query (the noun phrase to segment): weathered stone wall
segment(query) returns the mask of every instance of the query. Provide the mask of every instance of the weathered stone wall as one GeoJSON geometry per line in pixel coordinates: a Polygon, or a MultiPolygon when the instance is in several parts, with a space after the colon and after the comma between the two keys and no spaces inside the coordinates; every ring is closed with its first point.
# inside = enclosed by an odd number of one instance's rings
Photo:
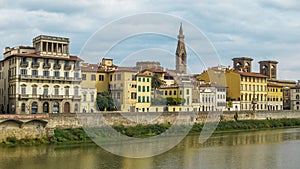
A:
{"type": "Polygon", "coordinates": [[[113,125],[118,125],[131,126],[139,124],[141,125],[156,124],[173,124],[176,122],[177,124],[186,123],[203,123],[209,121],[233,121],[236,114],[237,113],[238,120],[258,120],[271,119],[294,118],[300,118],[300,111],[278,111],[274,112],[262,111],[242,111],[240,112],[225,112],[219,113],[197,112],[186,112],[182,113],[174,112],[169,112],[159,113],[155,112],[143,113],[139,112],[127,113],[115,113],[117,112],[109,113],[77,114],[57,114],[35,115],[0,115],[0,140],[10,137],[22,138],[46,137],[53,136],[55,128],[77,128],[85,126],[101,126],[105,124],[112,126],[113,125]]]}

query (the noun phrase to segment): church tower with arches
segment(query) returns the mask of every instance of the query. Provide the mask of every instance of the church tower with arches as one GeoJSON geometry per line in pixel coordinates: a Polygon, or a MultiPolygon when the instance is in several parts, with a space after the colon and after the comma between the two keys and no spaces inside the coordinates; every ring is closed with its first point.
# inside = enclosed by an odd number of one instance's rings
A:
{"type": "Polygon", "coordinates": [[[187,55],[184,40],[184,36],[183,31],[182,24],[181,22],[180,26],[178,38],[178,42],[176,52],[176,72],[182,74],[186,74],[187,72],[187,67],[186,69],[187,61],[187,55]]]}

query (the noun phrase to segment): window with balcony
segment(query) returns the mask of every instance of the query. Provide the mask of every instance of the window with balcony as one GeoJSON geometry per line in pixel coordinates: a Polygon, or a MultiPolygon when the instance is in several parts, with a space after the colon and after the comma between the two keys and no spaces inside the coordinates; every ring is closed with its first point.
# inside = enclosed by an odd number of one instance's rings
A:
{"type": "Polygon", "coordinates": [[[50,68],[50,66],[49,59],[44,59],[43,68],[50,68]]]}
{"type": "Polygon", "coordinates": [[[54,60],[54,69],[60,69],[61,67],[60,62],[59,64],[59,60],[54,60]]]}

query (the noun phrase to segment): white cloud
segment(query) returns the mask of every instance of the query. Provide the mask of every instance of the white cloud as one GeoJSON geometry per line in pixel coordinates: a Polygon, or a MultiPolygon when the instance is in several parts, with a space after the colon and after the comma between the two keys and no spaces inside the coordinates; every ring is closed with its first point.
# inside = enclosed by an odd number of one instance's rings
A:
{"type": "MultiPolygon", "coordinates": [[[[297,67],[300,63],[297,58],[300,51],[299,45],[300,33],[300,1],[294,0],[264,0],[242,1],[231,0],[217,1],[177,1],[159,0],[154,2],[149,0],[112,0],[108,1],[100,0],[50,1],[40,1],[34,0],[28,1],[16,0],[12,3],[7,0],[0,0],[0,46],[4,51],[4,46],[31,45],[32,38],[40,34],[46,34],[62,36],[66,36],[71,38],[71,50],[73,54],[79,54],[80,50],[87,40],[93,33],[106,24],[121,17],[142,12],[161,12],[180,16],[193,23],[203,31],[216,47],[223,63],[226,65],[231,65],[231,58],[237,56],[249,56],[254,57],[256,63],[261,59],[273,59],[278,60],[280,69],[279,76],[294,79],[300,78],[297,67]]],[[[99,59],[114,38],[118,34],[107,34],[106,40],[99,46],[99,59]]],[[[127,29],[118,30],[120,34],[130,30],[137,30],[147,25],[139,25],[131,24],[127,29]]],[[[173,29],[175,39],[178,28],[178,23],[174,23],[174,27],[159,27],[165,29],[173,29]]],[[[185,31],[187,42],[192,43],[193,37],[189,37],[188,29],[184,29],[185,31]]],[[[171,46],[164,41],[158,42],[162,44],[165,48],[171,46]]],[[[169,49],[175,53],[176,44],[169,49]]],[[[91,55],[97,55],[97,51],[91,51],[91,55]]]]}

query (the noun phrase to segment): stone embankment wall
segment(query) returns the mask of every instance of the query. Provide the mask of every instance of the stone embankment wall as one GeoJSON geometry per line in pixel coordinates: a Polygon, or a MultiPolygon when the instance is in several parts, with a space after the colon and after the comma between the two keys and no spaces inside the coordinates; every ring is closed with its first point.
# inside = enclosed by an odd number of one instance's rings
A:
{"type": "Polygon", "coordinates": [[[236,116],[238,120],[258,120],[271,119],[294,118],[300,118],[300,111],[278,111],[274,112],[262,111],[242,111],[240,112],[185,112],[181,113],[167,112],[162,113],[154,112],[143,113],[139,112],[127,113],[119,113],[115,112],[111,113],[76,114],[52,114],[30,115],[0,115],[0,140],[10,137],[23,138],[46,137],[53,136],[55,128],[76,128],[86,126],[101,126],[105,124],[110,126],[115,125],[119,125],[130,126],[140,124],[140,125],[157,124],[167,124],[202,123],[210,121],[230,121],[235,120],[233,116],[236,116]]]}

